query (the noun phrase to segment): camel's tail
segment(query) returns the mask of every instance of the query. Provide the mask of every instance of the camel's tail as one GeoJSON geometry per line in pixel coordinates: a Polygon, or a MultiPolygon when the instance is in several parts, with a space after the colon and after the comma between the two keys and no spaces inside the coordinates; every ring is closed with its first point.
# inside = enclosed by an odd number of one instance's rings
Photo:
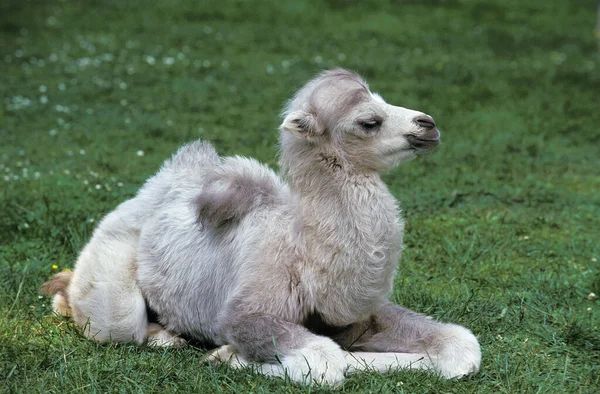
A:
{"type": "Polygon", "coordinates": [[[68,300],[67,288],[71,280],[73,273],[69,271],[63,271],[52,276],[50,280],[42,285],[41,292],[45,294],[53,297],[53,310],[58,314],[65,316],[69,316],[71,313],[68,300]]]}

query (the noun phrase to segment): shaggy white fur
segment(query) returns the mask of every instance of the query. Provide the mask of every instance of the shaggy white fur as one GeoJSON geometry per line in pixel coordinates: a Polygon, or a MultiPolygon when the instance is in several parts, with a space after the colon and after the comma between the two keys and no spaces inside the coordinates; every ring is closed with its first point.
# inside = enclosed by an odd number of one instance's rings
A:
{"type": "Polygon", "coordinates": [[[381,179],[380,173],[434,148],[441,138],[432,118],[420,112],[387,104],[379,95],[371,93],[366,83],[352,72],[340,69],[324,72],[301,88],[286,106],[280,128],[281,176],[254,160],[240,157],[219,157],[210,143],[196,142],[182,147],[136,194],[105,217],[80,255],[73,273],[60,273],[43,287],[54,299],[55,312],[70,315],[88,337],[99,341],[144,342],[162,346],[180,346],[186,343],[179,335],[221,346],[206,358],[225,361],[236,367],[251,366],[264,373],[307,383],[339,384],[346,373],[373,369],[380,371],[403,368],[431,369],[449,378],[477,372],[482,358],[477,340],[467,328],[436,321],[388,302],[402,246],[403,224],[398,204],[381,179]],[[147,309],[158,315],[158,322],[149,322],[147,309]]]}

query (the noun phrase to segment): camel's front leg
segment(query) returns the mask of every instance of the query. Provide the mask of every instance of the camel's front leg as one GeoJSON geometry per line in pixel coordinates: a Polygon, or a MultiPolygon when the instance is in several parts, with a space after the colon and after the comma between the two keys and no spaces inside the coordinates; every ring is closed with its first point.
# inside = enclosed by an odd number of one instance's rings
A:
{"type": "Polygon", "coordinates": [[[457,378],[478,372],[481,361],[481,350],[476,337],[467,329],[458,325],[439,322],[393,304],[388,303],[370,317],[369,321],[358,323],[334,337],[337,342],[352,352],[346,357],[350,364],[349,373],[371,368],[381,371],[392,369],[433,369],[446,378],[457,378]]]}
{"type": "Polygon", "coordinates": [[[227,362],[233,367],[237,368],[251,366],[257,371],[267,375],[283,377],[287,376],[294,381],[302,383],[313,383],[335,385],[343,381],[348,364],[339,345],[329,338],[313,334],[301,325],[285,321],[275,316],[261,313],[252,313],[244,315],[228,318],[227,323],[223,326],[222,331],[228,344],[209,353],[206,357],[209,361],[216,361],[227,362]]]}

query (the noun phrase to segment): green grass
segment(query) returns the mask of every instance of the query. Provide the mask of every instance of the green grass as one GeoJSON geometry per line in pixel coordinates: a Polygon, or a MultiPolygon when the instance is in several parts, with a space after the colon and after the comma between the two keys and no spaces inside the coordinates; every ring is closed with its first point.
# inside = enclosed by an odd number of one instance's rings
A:
{"type": "Polygon", "coordinates": [[[406,248],[396,283],[395,301],[415,310],[470,327],[482,343],[483,355],[482,373],[464,381],[446,381],[423,373],[363,374],[348,378],[341,392],[470,393],[598,392],[600,385],[600,304],[587,295],[600,292],[600,64],[594,31],[596,6],[594,0],[550,1],[481,0],[373,1],[330,0],[321,2],[189,1],[132,2],[118,1],[3,0],[0,9],[0,392],[327,392],[331,389],[307,388],[277,379],[200,364],[202,349],[158,350],[142,346],[102,345],[84,339],[72,324],[50,313],[49,299],[39,296],[39,285],[55,271],[72,266],[98,220],[135,191],[179,145],[197,138],[211,140],[222,154],[245,154],[276,166],[278,113],[284,101],[318,70],[338,65],[359,71],[389,102],[433,114],[443,133],[443,143],[433,154],[403,166],[385,176],[392,192],[400,200],[407,220],[406,248]]]}

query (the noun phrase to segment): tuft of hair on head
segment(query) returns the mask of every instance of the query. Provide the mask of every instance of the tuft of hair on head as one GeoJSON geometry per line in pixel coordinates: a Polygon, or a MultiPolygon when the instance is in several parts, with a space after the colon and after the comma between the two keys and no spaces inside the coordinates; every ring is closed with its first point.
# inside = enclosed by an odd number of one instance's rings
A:
{"type": "Polygon", "coordinates": [[[369,89],[367,84],[357,73],[341,68],[334,69],[323,71],[301,88],[287,103],[282,113],[283,121],[280,127],[280,131],[286,131],[307,139],[324,134],[328,126],[328,119],[345,112],[361,101],[369,97],[369,89]],[[323,94],[325,98],[325,103],[327,108],[323,108],[323,94]]]}

